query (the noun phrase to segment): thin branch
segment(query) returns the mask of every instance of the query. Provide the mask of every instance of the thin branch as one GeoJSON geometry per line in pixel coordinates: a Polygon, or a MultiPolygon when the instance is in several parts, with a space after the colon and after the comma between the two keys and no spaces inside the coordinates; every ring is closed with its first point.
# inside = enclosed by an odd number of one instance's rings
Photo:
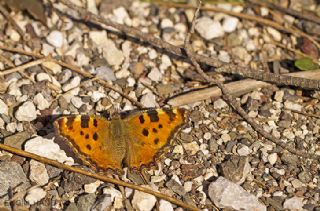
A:
{"type": "MultiPolygon", "coordinates": [[[[267,132],[257,123],[251,118],[248,115],[241,106],[239,102],[231,95],[229,90],[218,80],[214,80],[210,78],[210,77],[206,75],[205,78],[208,81],[215,82],[217,85],[221,90],[223,99],[247,122],[251,125],[253,129],[263,136],[265,138],[269,140],[275,144],[290,152],[303,158],[313,159],[318,160],[316,159],[320,159],[320,156],[300,151],[288,146],[283,142],[279,140],[271,134],[267,132]]],[[[194,57],[192,49],[189,45],[189,40],[195,24],[195,21],[199,12],[201,2],[200,0],[199,6],[198,6],[193,19],[192,22],[192,26],[190,32],[187,33],[190,34],[186,36],[185,45],[186,52],[193,64],[197,70],[197,72],[201,74],[205,74],[202,70],[199,64],[194,57]]]]}
{"type": "MultiPolygon", "coordinates": [[[[187,59],[185,53],[185,49],[175,46],[160,39],[152,35],[144,33],[140,30],[116,23],[94,14],[66,0],[59,0],[64,4],[70,8],[78,12],[81,18],[83,19],[99,25],[103,27],[108,26],[112,27],[123,33],[127,36],[131,36],[136,39],[147,42],[155,47],[166,50],[166,51],[179,56],[183,57],[187,59]]],[[[290,76],[281,76],[281,81],[279,81],[280,77],[278,74],[274,74],[261,72],[259,75],[253,74],[257,71],[252,69],[248,67],[240,67],[244,70],[240,73],[245,77],[261,80],[263,78],[268,79],[268,83],[269,82],[276,84],[281,84],[298,87],[306,89],[311,89],[320,90],[320,81],[312,80],[308,80],[302,79],[298,80],[290,76]]],[[[206,64],[210,66],[217,67],[221,67],[228,64],[226,63],[222,62],[216,58],[208,57],[201,55],[194,54],[194,57],[197,62],[206,64]]],[[[229,64],[227,69],[221,68],[220,71],[224,71],[228,73],[233,73],[229,68],[239,68],[238,65],[229,64]]],[[[68,15],[63,12],[62,11],[61,14],[68,15]]],[[[190,6],[190,8],[194,8],[194,6],[190,6]]],[[[224,11],[229,13],[231,11],[224,11]]]]}
{"type": "Polygon", "coordinates": [[[19,72],[31,67],[38,65],[50,60],[50,59],[46,57],[44,58],[43,58],[30,62],[27,63],[7,70],[1,71],[0,72],[0,76],[2,76],[16,72],[19,72]]]}
{"type": "Polygon", "coordinates": [[[91,177],[102,181],[126,187],[153,195],[159,198],[167,201],[186,209],[199,211],[199,209],[191,205],[189,205],[181,201],[158,192],[156,192],[150,189],[132,184],[115,179],[102,175],[94,173],[89,172],[82,169],[66,165],[58,162],[54,160],[39,156],[35,154],[31,153],[15,148],[2,144],[0,144],[0,149],[7,151],[14,154],[28,158],[30,158],[40,162],[46,164],[62,169],[70,171],[91,177]]]}

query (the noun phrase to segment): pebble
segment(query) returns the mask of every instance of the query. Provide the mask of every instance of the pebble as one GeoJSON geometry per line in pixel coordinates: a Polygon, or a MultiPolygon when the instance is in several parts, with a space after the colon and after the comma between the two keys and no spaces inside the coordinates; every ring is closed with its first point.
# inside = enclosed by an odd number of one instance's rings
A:
{"type": "Polygon", "coordinates": [[[155,196],[143,192],[137,191],[135,191],[134,194],[132,201],[132,205],[134,209],[141,211],[151,211],[155,205],[156,201],[157,201],[155,196]]]}
{"type": "Polygon", "coordinates": [[[97,211],[108,210],[112,210],[111,208],[112,204],[111,197],[107,195],[104,195],[100,196],[93,206],[92,205],[91,211],[97,211]]]}
{"type": "Polygon", "coordinates": [[[92,42],[98,47],[102,47],[106,44],[108,39],[107,34],[108,33],[104,30],[100,30],[102,31],[90,31],[89,33],[89,37],[92,42]]]}
{"type": "Polygon", "coordinates": [[[47,139],[40,136],[37,136],[32,139],[28,140],[25,145],[25,151],[37,154],[38,155],[49,158],[50,159],[56,160],[61,163],[64,163],[68,165],[72,165],[75,163],[74,162],[73,158],[71,158],[67,157],[65,151],[61,150],[58,144],[54,143],[53,138],[51,139],[47,139]]]}
{"type": "Polygon", "coordinates": [[[82,99],[80,97],[76,96],[75,96],[71,98],[71,101],[72,105],[73,105],[77,108],[79,109],[83,104],[82,99]]]}
{"type": "Polygon", "coordinates": [[[46,168],[44,164],[34,160],[31,160],[30,163],[30,173],[29,177],[31,181],[36,183],[37,185],[42,186],[48,183],[49,179],[49,176],[47,172],[46,168]]]}
{"type": "Polygon", "coordinates": [[[303,198],[301,197],[291,197],[293,198],[286,199],[284,202],[283,207],[284,209],[300,211],[300,210],[304,210],[303,207],[304,203],[303,202],[303,198]]]}
{"type": "Polygon", "coordinates": [[[229,134],[223,134],[222,133],[221,138],[224,142],[227,142],[231,140],[231,138],[229,134]]]}
{"type": "Polygon", "coordinates": [[[257,197],[247,192],[240,186],[220,176],[215,182],[213,182],[209,185],[208,192],[210,198],[214,203],[214,204],[220,208],[224,208],[238,210],[246,210],[265,211],[267,210],[265,205],[259,202],[257,197]]]}
{"type": "Polygon", "coordinates": [[[269,155],[268,156],[268,162],[272,165],[274,165],[276,162],[278,157],[277,153],[273,153],[269,155]]]}
{"type": "MultiPolygon", "coordinates": [[[[149,59],[153,60],[157,58],[158,54],[157,54],[156,50],[152,49],[150,49],[148,53],[149,59]]],[[[136,63],[139,64],[141,63],[136,63]]]]}
{"type": "Polygon", "coordinates": [[[147,92],[147,93],[143,95],[140,101],[144,106],[144,107],[149,108],[155,108],[157,105],[156,99],[155,95],[151,92],[147,92]]]}
{"type": "Polygon", "coordinates": [[[43,81],[50,81],[51,83],[52,80],[50,76],[51,75],[49,75],[46,73],[38,73],[36,76],[37,81],[40,81],[38,82],[43,81]]]}
{"type": "MultiPolygon", "coordinates": [[[[120,24],[128,23],[129,23],[130,18],[125,8],[123,7],[119,7],[115,9],[114,8],[113,13],[114,14],[113,18],[115,21],[116,22],[120,24]]],[[[126,24],[128,25],[130,24],[126,24]]]]}
{"type": "Polygon", "coordinates": [[[276,92],[274,98],[277,102],[282,102],[283,100],[284,95],[284,91],[283,90],[279,90],[277,91],[276,92]]]}
{"type": "Polygon", "coordinates": [[[277,30],[271,27],[267,27],[267,31],[272,37],[275,41],[280,42],[282,38],[281,35],[281,33],[277,30]]]}
{"type": "Polygon", "coordinates": [[[302,109],[302,105],[295,103],[294,103],[290,101],[286,101],[284,104],[284,107],[289,110],[301,111],[302,109]]]}
{"type": "Polygon", "coordinates": [[[237,150],[237,153],[241,156],[248,156],[252,151],[248,146],[244,145],[240,145],[237,150]]]}
{"type": "Polygon", "coordinates": [[[161,59],[161,63],[159,67],[159,69],[163,71],[167,69],[168,67],[172,66],[172,63],[169,56],[165,55],[162,55],[161,59]]]}
{"type": "Polygon", "coordinates": [[[174,210],[172,204],[169,202],[165,200],[160,200],[159,211],[172,211],[174,210]]]}
{"type": "Polygon", "coordinates": [[[224,35],[224,31],[219,21],[215,21],[208,17],[200,17],[196,22],[195,29],[201,36],[202,37],[207,40],[210,40],[214,38],[221,37],[224,35]]]}
{"type": "Polygon", "coordinates": [[[210,140],[212,136],[213,135],[209,132],[206,132],[203,137],[205,140],[210,140]]]}
{"type": "Polygon", "coordinates": [[[162,20],[160,25],[161,29],[163,29],[173,27],[173,23],[170,19],[166,18],[162,20]]]}
{"type": "Polygon", "coordinates": [[[97,189],[103,182],[102,182],[98,180],[92,183],[86,184],[84,186],[85,193],[95,193],[97,189]]]}
{"type": "Polygon", "coordinates": [[[14,188],[12,187],[17,187],[16,191],[25,191],[30,185],[26,176],[20,164],[19,164],[15,162],[1,161],[0,164],[0,195],[3,196],[8,193],[8,191],[9,187],[14,188]]]}
{"type": "Polygon", "coordinates": [[[38,187],[34,187],[30,189],[27,194],[25,198],[26,201],[31,205],[36,203],[37,202],[38,202],[43,199],[46,195],[46,190],[45,192],[42,188],[38,187]]]}
{"type": "Polygon", "coordinates": [[[232,60],[231,59],[229,53],[225,51],[219,51],[218,59],[223,62],[228,63],[232,60]]]}
{"type": "Polygon", "coordinates": [[[3,119],[1,117],[0,119],[0,129],[4,129],[5,123],[3,119]]]}
{"type": "Polygon", "coordinates": [[[112,69],[106,66],[102,66],[97,68],[96,69],[96,75],[97,77],[102,79],[106,81],[115,81],[116,79],[114,72],[112,69]]]}
{"type": "Polygon", "coordinates": [[[52,71],[53,74],[57,74],[62,72],[62,67],[58,64],[54,62],[46,62],[42,63],[43,64],[41,65],[45,67],[52,71]]]}
{"type": "Polygon", "coordinates": [[[151,80],[157,82],[161,81],[162,77],[162,75],[158,68],[154,68],[149,72],[148,76],[151,80]]]}
{"type": "Polygon", "coordinates": [[[228,105],[223,99],[219,98],[218,100],[214,101],[214,109],[221,109],[227,107],[228,105]]]}
{"type": "Polygon", "coordinates": [[[0,114],[3,114],[8,115],[8,106],[4,103],[2,99],[0,99],[0,114]]]}
{"type": "Polygon", "coordinates": [[[239,19],[234,17],[228,16],[225,18],[224,19],[222,25],[222,27],[224,31],[225,32],[229,33],[235,31],[239,22],[239,19]]]}
{"type": "Polygon", "coordinates": [[[85,195],[80,195],[76,203],[79,210],[80,211],[86,211],[91,210],[92,207],[96,199],[96,195],[94,194],[83,194],[85,195]]]}
{"type": "Polygon", "coordinates": [[[76,76],[70,80],[69,83],[67,83],[62,86],[62,90],[65,92],[66,92],[79,86],[81,81],[81,78],[78,76],[76,76]]]}
{"type": "Polygon", "coordinates": [[[35,105],[36,105],[39,110],[43,110],[48,108],[50,107],[50,103],[45,99],[41,93],[37,93],[39,94],[35,95],[33,101],[35,105]]]}
{"type": "Polygon", "coordinates": [[[20,106],[19,107],[15,113],[15,116],[18,121],[27,121],[29,122],[36,119],[37,118],[37,114],[35,106],[31,101],[27,101],[20,106]]]}
{"type": "Polygon", "coordinates": [[[64,38],[63,35],[60,31],[55,31],[57,30],[53,31],[46,37],[47,42],[57,48],[61,48],[62,47],[64,38]]]}
{"type": "Polygon", "coordinates": [[[116,188],[108,187],[103,189],[103,193],[107,195],[110,195],[111,199],[114,203],[113,202],[114,209],[121,209],[123,206],[123,202],[122,204],[123,199],[122,195],[120,191],[115,189],[116,188]]]}
{"type": "Polygon", "coordinates": [[[107,61],[109,65],[114,66],[118,66],[123,62],[124,58],[123,52],[117,48],[115,44],[112,40],[108,39],[106,43],[105,44],[106,47],[103,48],[103,55],[106,60],[107,61]]]}
{"type": "Polygon", "coordinates": [[[195,155],[200,149],[200,147],[197,142],[193,141],[194,142],[187,143],[183,143],[183,148],[190,153],[188,154],[190,155],[195,155]]]}
{"type": "Polygon", "coordinates": [[[99,91],[93,91],[91,95],[91,101],[95,103],[97,102],[102,98],[106,97],[107,96],[103,93],[99,91]]]}

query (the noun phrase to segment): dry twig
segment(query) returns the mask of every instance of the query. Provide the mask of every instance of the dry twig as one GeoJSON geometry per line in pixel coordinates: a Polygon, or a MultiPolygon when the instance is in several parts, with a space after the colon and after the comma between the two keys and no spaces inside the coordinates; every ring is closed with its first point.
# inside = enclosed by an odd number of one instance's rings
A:
{"type": "Polygon", "coordinates": [[[65,164],[60,163],[54,160],[39,156],[35,154],[31,153],[18,149],[2,144],[0,144],[0,149],[7,151],[14,154],[28,158],[30,158],[40,162],[46,164],[62,169],[70,171],[91,177],[102,181],[122,186],[130,188],[136,190],[151,194],[159,198],[170,202],[186,209],[193,210],[200,210],[195,207],[187,204],[181,201],[174,198],[168,196],[159,192],[156,192],[150,189],[132,184],[115,179],[102,175],[94,173],[89,172],[75,167],[69,166],[65,164]]]}
{"type": "Polygon", "coordinates": [[[192,49],[190,46],[189,42],[191,34],[195,31],[194,30],[195,21],[199,12],[200,8],[201,0],[199,5],[200,6],[198,6],[193,19],[192,22],[191,30],[190,31],[187,35],[185,41],[185,46],[186,52],[196,69],[198,73],[202,75],[208,83],[209,82],[215,82],[220,89],[221,90],[223,99],[236,111],[237,111],[240,116],[253,127],[253,129],[263,136],[265,138],[269,140],[275,144],[290,152],[303,158],[314,159],[320,159],[320,156],[300,151],[292,148],[288,146],[284,143],[279,140],[271,134],[265,131],[263,128],[247,115],[247,114],[242,108],[239,102],[231,95],[229,90],[218,80],[214,80],[204,73],[199,64],[194,57],[192,49]]]}
{"type": "MultiPolygon", "coordinates": [[[[238,72],[240,68],[241,73],[237,73],[245,77],[251,78],[259,80],[267,80],[265,81],[280,85],[290,85],[298,87],[305,89],[313,89],[320,90],[320,81],[315,80],[311,80],[296,78],[289,76],[281,76],[276,74],[261,72],[257,75],[255,70],[251,69],[247,67],[239,67],[238,65],[228,64],[222,62],[216,58],[208,57],[201,55],[194,54],[194,59],[199,63],[203,63],[215,67],[219,67],[219,71],[227,73],[238,74],[234,72],[238,72]],[[224,68],[227,64],[228,66],[224,68]]],[[[83,20],[86,20],[99,25],[103,27],[108,26],[112,27],[125,34],[134,38],[142,41],[147,42],[157,48],[162,49],[178,56],[181,56],[187,59],[185,53],[185,49],[180,47],[175,46],[160,39],[152,35],[144,33],[140,30],[116,23],[94,14],[66,0],[59,0],[70,8],[78,12],[80,16],[83,20]]],[[[225,11],[227,15],[231,11],[225,11]]],[[[190,8],[194,8],[194,6],[190,6],[190,8]]],[[[65,15],[65,12],[60,12],[65,15]]],[[[240,13],[236,13],[235,15],[240,13]]]]}

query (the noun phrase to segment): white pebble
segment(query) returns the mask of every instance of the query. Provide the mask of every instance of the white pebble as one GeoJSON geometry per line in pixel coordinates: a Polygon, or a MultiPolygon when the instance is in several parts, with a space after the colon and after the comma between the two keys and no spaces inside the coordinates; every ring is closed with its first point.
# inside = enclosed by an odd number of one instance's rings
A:
{"type": "Polygon", "coordinates": [[[102,66],[97,68],[96,69],[96,75],[97,77],[102,79],[106,81],[115,81],[116,79],[114,72],[112,69],[106,66],[102,66]]]}
{"type": "Polygon", "coordinates": [[[267,27],[267,31],[272,37],[275,41],[280,42],[282,37],[281,38],[281,33],[277,30],[271,27],[267,27]]]}
{"type": "Polygon", "coordinates": [[[58,64],[54,62],[45,62],[41,64],[43,65],[41,66],[43,66],[49,69],[54,73],[52,74],[57,74],[61,72],[62,71],[62,67],[58,64]]]}
{"type": "Polygon", "coordinates": [[[62,33],[59,31],[52,31],[46,38],[49,44],[53,45],[54,47],[58,48],[62,47],[64,38],[62,33]]]}
{"type": "Polygon", "coordinates": [[[36,119],[37,117],[37,112],[35,106],[31,101],[26,101],[28,102],[23,103],[18,109],[15,113],[15,116],[18,121],[31,121],[36,119]]]}
{"type": "Polygon", "coordinates": [[[4,103],[2,99],[0,99],[0,114],[4,114],[8,115],[8,106],[4,103]]]}
{"type": "Polygon", "coordinates": [[[209,40],[215,38],[220,37],[224,35],[224,31],[219,21],[215,21],[210,18],[206,17],[202,17],[197,20],[195,27],[196,30],[204,39],[209,40]]]}
{"type": "Polygon", "coordinates": [[[225,18],[224,19],[222,25],[223,30],[228,33],[235,31],[237,27],[237,25],[239,21],[239,19],[234,17],[228,16],[225,18]]]}
{"type": "Polygon", "coordinates": [[[91,99],[93,103],[94,101],[94,103],[99,101],[101,98],[105,97],[107,96],[103,93],[99,91],[93,91],[91,95],[91,99]]]}
{"type": "Polygon", "coordinates": [[[103,182],[102,182],[98,180],[92,183],[86,184],[84,186],[84,191],[87,193],[95,193],[97,189],[103,182]]]}
{"type": "Polygon", "coordinates": [[[162,20],[160,25],[161,27],[161,29],[172,27],[173,27],[173,23],[170,19],[166,18],[162,20]]]}
{"type": "Polygon", "coordinates": [[[104,57],[107,61],[109,65],[113,66],[117,66],[121,64],[123,62],[124,58],[123,52],[117,48],[115,44],[112,40],[108,39],[106,44],[104,45],[107,46],[103,48],[103,55],[104,57]]]}
{"type": "Polygon", "coordinates": [[[144,106],[144,107],[148,108],[152,108],[156,107],[157,104],[155,95],[152,93],[150,92],[148,92],[144,95],[143,95],[140,101],[144,106]]]}
{"type": "Polygon", "coordinates": [[[37,185],[42,186],[48,183],[49,179],[49,174],[48,176],[47,170],[44,164],[34,160],[31,160],[30,163],[30,175],[29,177],[31,181],[36,183],[37,185]]]}
{"type": "Polygon", "coordinates": [[[268,156],[268,162],[272,165],[274,165],[276,163],[278,155],[277,157],[277,153],[273,153],[269,155],[268,156]]]}
{"type": "Polygon", "coordinates": [[[33,101],[39,110],[43,110],[48,108],[50,107],[50,103],[45,99],[41,93],[39,93],[34,97],[33,101]]]}
{"type": "Polygon", "coordinates": [[[205,140],[210,140],[212,136],[213,135],[209,132],[206,132],[203,137],[205,140]]]}
{"type": "Polygon", "coordinates": [[[80,97],[76,96],[75,96],[71,98],[71,102],[75,107],[79,109],[83,104],[82,99],[80,97]]]}
{"type": "Polygon", "coordinates": [[[69,83],[67,83],[62,86],[62,90],[65,92],[77,87],[80,85],[81,79],[79,76],[75,76],[75,77],[71,79],[69,83]]]}
{"type": "Polygon", "coordinates": [[[42,188],[38,187],[34,187],[36,188],[31,188],[28,192],[25,198],[25,199],[30,205],[34,204],[42,199],[46,196],[46,193],[42,188]]]}
{"type": "Polygon", "coordinates": [[[157,201],[155,196],[143,192],[137,191],[135,191],[134,194],[132,201],[132,205],[134,209],[141,211],[151,211],[155,205],[156,201],[157,201]]]}
{"type": "Polygon", "coordinates": [[[197,142],[193,141],[195,142],[185,143],[183,143],[183,146],[185,150],[189,152],[190,155],[195,155],[200,149],[200,147],[197,142]]]}
{"type": "Polygon", "coordinates": [[[157,82],[161,80],[162,79],[162,75],[160,71],[159,72],[158,68],[153,68],[148,75],[149,78],[153,81],[157,82]]]}
{"type": "Polygon", "coordinates": [[[223,134],[222,133],[221,138],[224,142],[227,142],[231,140],[231,138],[229,134],[223,134]]]}
{"type": "Polygon", "coordinates": [[[160,200],[159,211],[172,211],[174,210],[172,204],[169,202],[165,200],[160,200]]]}

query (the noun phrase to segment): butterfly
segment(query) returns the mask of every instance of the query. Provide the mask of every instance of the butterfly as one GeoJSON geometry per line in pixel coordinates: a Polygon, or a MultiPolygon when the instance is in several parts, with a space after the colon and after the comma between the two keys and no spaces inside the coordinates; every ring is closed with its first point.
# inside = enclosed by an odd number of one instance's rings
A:
{"type": "Polygon", "coordinates": [[[130,114],[122,118],[119,116],[109,120],[104,117],[96,115],[91,116],[85,115],[71,115],[58,118],[54,123],[55,128],[59,135],[63,137],[79,158],[87,165],[96,170],[106,171],[110,169],[121,172],[124,167],[128,167],[131,169],[137,170],[154,165],[157,160],[165,151],[178,131],[185,123],[187,119],[187,114],[186,110],[179,108],[168,109],[167,107],[160,109],[151,109],[130,114]]]}

